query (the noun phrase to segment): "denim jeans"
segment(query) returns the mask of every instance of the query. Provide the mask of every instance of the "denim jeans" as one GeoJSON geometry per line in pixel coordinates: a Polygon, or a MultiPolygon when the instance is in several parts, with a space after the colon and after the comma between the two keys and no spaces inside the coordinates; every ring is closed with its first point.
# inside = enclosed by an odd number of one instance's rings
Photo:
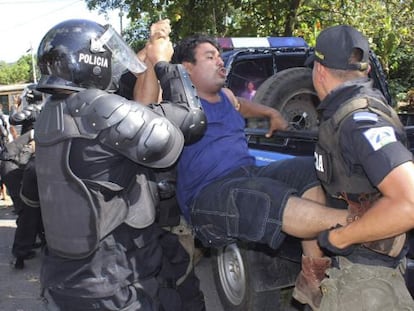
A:
{"type": "Polygon", "coordinates": [[[320,185],[314,167],[314,159],[310,157],[298,157],[275,162],[267,166],[256,166],[242,167],[204,187],[191,204],[191,222],[196,235],[205,246],[219,247],[238,240],[264,243],[277,250],[286,235],[281,231],[284,209],[289,196],[300,196],[310,188],[320,185]]]}

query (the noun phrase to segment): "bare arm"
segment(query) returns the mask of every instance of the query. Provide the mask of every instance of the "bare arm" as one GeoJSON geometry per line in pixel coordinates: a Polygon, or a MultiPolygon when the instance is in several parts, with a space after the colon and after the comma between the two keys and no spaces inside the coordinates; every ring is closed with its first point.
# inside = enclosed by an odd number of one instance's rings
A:
{"type": "Polygon", "coordinates": [[[14,140],[15,139],[18,137],[18,134],[14,126],[10,126],[10,132],[14,140]]]}
{"type": "Polygon", "coordinates": [[[230,89],[224,88],[223,90],[230,99],[237,110],[241,113],[244,118],[260,117],[264,117],[269,119],[270,124],[268,134],[267,132],[266,137],[270,137],[275,131],[280,130],[285,130],[288,126],[287,122],[280,113],[280,112],[275,109],[271,107],[260,104],[241,97],[236,97],[230,89]]]}
{"type": "Polygon", "coordinates": [[[150,38],[145,47],[145,48],[138,52],[137,56],[147,65],[147,70],[143,73],[137,76],[137,80],[134,89],[134,100],[144,104],[147,104],[159,102],[161,97],[160,92],[161,92],[157,78],[154,69],[155,64],[160,61],[170,61],[173,52],[171,43],[169,37],[171,31],[170,22],[168,19],[159,21],[151,26],[150,33],[150,38]]]}
{"type": "Polygon", "coordinates": [[[137,79],[134,88],[134,100],[140,103],[148,105],[149,104],[159,102],[160,94],[160,89],[159,85],[153,66],[149,61],[145,61],[147,66],[147,70],[143,73],[137,76],[137,79]]]}
{"type": "Polygon", "coordinates": [[[410,161],[405,163],[393,169],[378,186],[383,196],[359,219],[344,227],[331,231],[329,235],[329,239],[332,244],[339,248],[344,248],[353,244],[373,241],[395,236],[408,231],[414,228],[414,164],[410,161]]]}

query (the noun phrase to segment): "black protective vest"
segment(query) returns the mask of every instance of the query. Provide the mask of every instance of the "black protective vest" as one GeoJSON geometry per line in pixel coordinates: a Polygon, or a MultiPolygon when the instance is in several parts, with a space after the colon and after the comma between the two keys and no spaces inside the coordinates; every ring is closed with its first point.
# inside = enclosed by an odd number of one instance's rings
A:
{"type": "Polygon", "coordinates": [[[354,98],[345,103],[336,111],[332,117],[322,122],[319,128],[319,135],[318,142],[315,149],[315,165],[318,177],[327,193],[335,196],[342,193],[352,194],[369,193],[375,193],[379,190],[371,184],[361,167],[354,167],[346,163],[341,152],[339,140],[343,121],[352,116],[355,111],[367,111],[375,113],[389,122],[395,127],[398,137],[403,137],[406,144],[406,137],[404,129],[398,116],[392,108],[378,99],[371,97],[363,97],[361,98],[354,98]]]}
{"type": "Polygon", "coordinates": [[[36,151],[36,169],[43,222],[48,248],[56,254],[62,257],[78,259],[91,255],[97,248],[100,240],[121,224],[125,223],[136,228],[145,228],[155,221],[155,207],[159,200],[155,183],[149,182],[144,175],[138,174],[126,187],[107,181],[81,179],[74,174],[69,164],[69,158],[73,139],[79,138],[98,141],[137,163],[150,167],[167,167],[173,164],[181,152],[184,141],[180,130],[166,119],[157,114],[143,105],[130,102],[120,96],[108,94],[99,90],[86,90],[65,99],[51,98],[47,101],[37,122],[35,131],[36,151]]]}

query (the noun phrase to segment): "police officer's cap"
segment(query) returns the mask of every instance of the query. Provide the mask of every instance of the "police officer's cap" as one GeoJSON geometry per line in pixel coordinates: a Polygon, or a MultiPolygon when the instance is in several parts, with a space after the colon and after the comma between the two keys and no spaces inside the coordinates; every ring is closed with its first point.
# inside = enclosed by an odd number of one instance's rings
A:
{"type": "Polygon", "coordinates": [[[369,43],[363,34],[354,28],[347,25],[340,25],[336,26],[330,27],[321,32],[317,38],[315,50],[314,54],[310,56],[306,62],[306,64],[311,64],[314,60],[329,68],[345,70],[359,70],[363,71],[368,68],[369,56],[369,43]],[[351,56],[354,49],[359,49],[362,53],[362,58],[360,62],[356,63],[354,62],[350,63],[351,56]]]}

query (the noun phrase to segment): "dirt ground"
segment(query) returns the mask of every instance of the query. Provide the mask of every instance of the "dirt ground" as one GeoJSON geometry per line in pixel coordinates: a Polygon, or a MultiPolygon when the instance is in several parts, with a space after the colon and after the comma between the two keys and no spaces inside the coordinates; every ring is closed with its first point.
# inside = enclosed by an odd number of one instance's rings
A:
{"type": "Polygon", "coordinates": [[[4,201],[0,201],[0,274],[1,278],[0,285],[0,310],[5,311],[42,311],[46,309],[40,297],[40,291],[41,293],[39,278],[40,261],[39,254],[33,259],[25,261],[25,269],[21,270],[15,270],[13,266],[13,257],[11,254],[11,248],[13,241],[16,224],[15,225],[16,216],[13,212],[13,207],[5,206],[4,201]]]}

